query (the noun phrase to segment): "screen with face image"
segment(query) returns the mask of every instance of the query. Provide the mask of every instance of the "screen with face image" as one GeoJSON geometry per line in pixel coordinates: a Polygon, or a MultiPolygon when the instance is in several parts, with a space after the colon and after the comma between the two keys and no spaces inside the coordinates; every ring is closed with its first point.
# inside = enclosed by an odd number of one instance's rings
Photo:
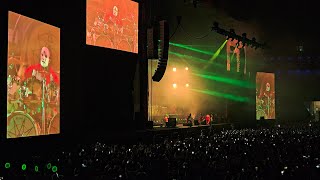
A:
{"type": "Polygon", "coordinates": [[[7,138],[14,138],[53,134],[60,134],[60,29],[50,25],[19,14],[9,11],[8,18],[8,38],[7,81],[7,138]]]}
{"type": "Polygon", "coordinates": [[[256,119],[259,120],[262,118],[267,119],[275,119],[275,74],[273,73],[258,72],[256,76],[256,119]]]}
{"type": "Polygon", "coordinates": [[[114,49],[134,53],[138,53],[138,3],[131,0],[87,0],[86,15],[86,44],[96,46],[114,49]]]}

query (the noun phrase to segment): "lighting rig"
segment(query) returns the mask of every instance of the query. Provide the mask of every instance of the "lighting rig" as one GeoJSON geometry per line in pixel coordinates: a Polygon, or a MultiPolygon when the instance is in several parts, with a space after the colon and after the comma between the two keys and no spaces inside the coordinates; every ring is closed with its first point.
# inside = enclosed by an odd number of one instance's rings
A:
{"type": "Polygon", "coordinates": [[[267,47],[266,43],[261,44],[256,41],[256,38],[248,39],[246,33],[243,33],[242,36],[236,34],[234,29],[231,29],[228,31],[219,27],[219,23],[218,22],[214,22],[211,30],[216,32],[227,37],[227,39],[236,40],[238,40],[238,43],[242,42],[243,46],[250,46],[251,44],[251,48],[255,48],[256,49],[261,48],[263,49],[267,47]]]}

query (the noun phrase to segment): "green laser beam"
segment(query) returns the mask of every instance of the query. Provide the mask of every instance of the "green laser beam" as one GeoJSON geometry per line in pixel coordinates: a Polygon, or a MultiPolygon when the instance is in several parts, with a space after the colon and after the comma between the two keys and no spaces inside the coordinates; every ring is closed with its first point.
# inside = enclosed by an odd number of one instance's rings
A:
{"type": "Polygon", "coordinates": [[[227,40],[224,41],[224,42],[214,54],[210,59],[208,63],[210,63],[208,64],[203,68],[206,69],[209,65],[210,64],[221,54],[220,53],[225,46],[227,42],[227,40]]]}
{"type": "Polygon", "coordinates": [[[208,55],[214,55],[214,53],[210,51],[201,50],[199,49],[188,46],[181,44],[169,42],[169,46],[170,45],[178,47],[189,50],[200,53],[208,55]]]}
{"type": "Polygon", "coordinates": [[[232,94],[228,94],[215,91],[205,90],[195,89],[191,88],[190,90],[201,93],[214,96],[219,97],[226,98],[224,99],[229,99],[234,101],[243,102],[250,102],[250,98],[246,97],[238,96],[232,94]]]}
{"type": "Polygon", "coordinates": [[[179,53],[171,51],[169,51],[169,55],[174,55],[180,58],[186,58],[191,60],[195,62],[201,63],[205,63],[205,64],[209,63],[216,66],[220,68],[224,68],[226,67],[222,65],[217,63],[211,62],[210,62],[207,60],[199,58],[192,56],[179,53]]]}
{"type": "Polygon", "coordinates": [[[224,83],[233,85],[241,87],[254,89],[255,88],[255,84],[248,81],[244,81],[240,80],[232,79],[229,78],[216,76],[203,74],[196,73],[192,73],[193,75],[207,79],[216,81],[224,83]]]}

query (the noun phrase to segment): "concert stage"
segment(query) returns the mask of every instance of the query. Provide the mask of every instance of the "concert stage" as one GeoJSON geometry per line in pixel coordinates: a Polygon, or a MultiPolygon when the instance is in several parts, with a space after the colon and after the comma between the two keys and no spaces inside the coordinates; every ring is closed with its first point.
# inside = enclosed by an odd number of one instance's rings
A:
{"type": "Polygon", "coordinates": [[[145,130],[137,131],[136,134],[139,141],[155,142],[158,139],[162,139],[166,137],[172,137],[177,136],[175,137],[182,136],[188,136],[192,137],[192,134],[198,133],[202,130],[206,130],[207,129],[212,128],[212,130],[219,131],[225,129],[230,129],[234,126],[233,125],[232,123],[218,123],[220,124],[204,125],[196,125],[189,127],[191,126],[183,126],[182,124],[178,124],[177,126],[172,128],[161,126],[154,126],[152,127],[154,128],[145,130]]]}

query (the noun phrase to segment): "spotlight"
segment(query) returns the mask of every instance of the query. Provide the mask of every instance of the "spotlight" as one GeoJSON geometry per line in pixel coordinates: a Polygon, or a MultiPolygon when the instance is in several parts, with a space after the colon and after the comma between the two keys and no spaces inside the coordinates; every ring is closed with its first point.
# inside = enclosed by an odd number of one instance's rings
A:
{"type": "Polygon", "coordinates": [[[173,70],[175,73],[177,69],[174,67],[173,70]]]}
{"type": "Polygon", "coordinates": [[[186,68],[184,69],[188,71],[189,70],[187,66],[186,68]]]}
{"type": "Polygon", "coordinates": [[[177,84],[174,83],[173,86],[173,88],[177,89],[175,88],[177,88],[177,84]]]}
{"type": "Polygon", "coordinates": [[[188,83],[184,86],[189,87],[189,84],[188,83]]]}

